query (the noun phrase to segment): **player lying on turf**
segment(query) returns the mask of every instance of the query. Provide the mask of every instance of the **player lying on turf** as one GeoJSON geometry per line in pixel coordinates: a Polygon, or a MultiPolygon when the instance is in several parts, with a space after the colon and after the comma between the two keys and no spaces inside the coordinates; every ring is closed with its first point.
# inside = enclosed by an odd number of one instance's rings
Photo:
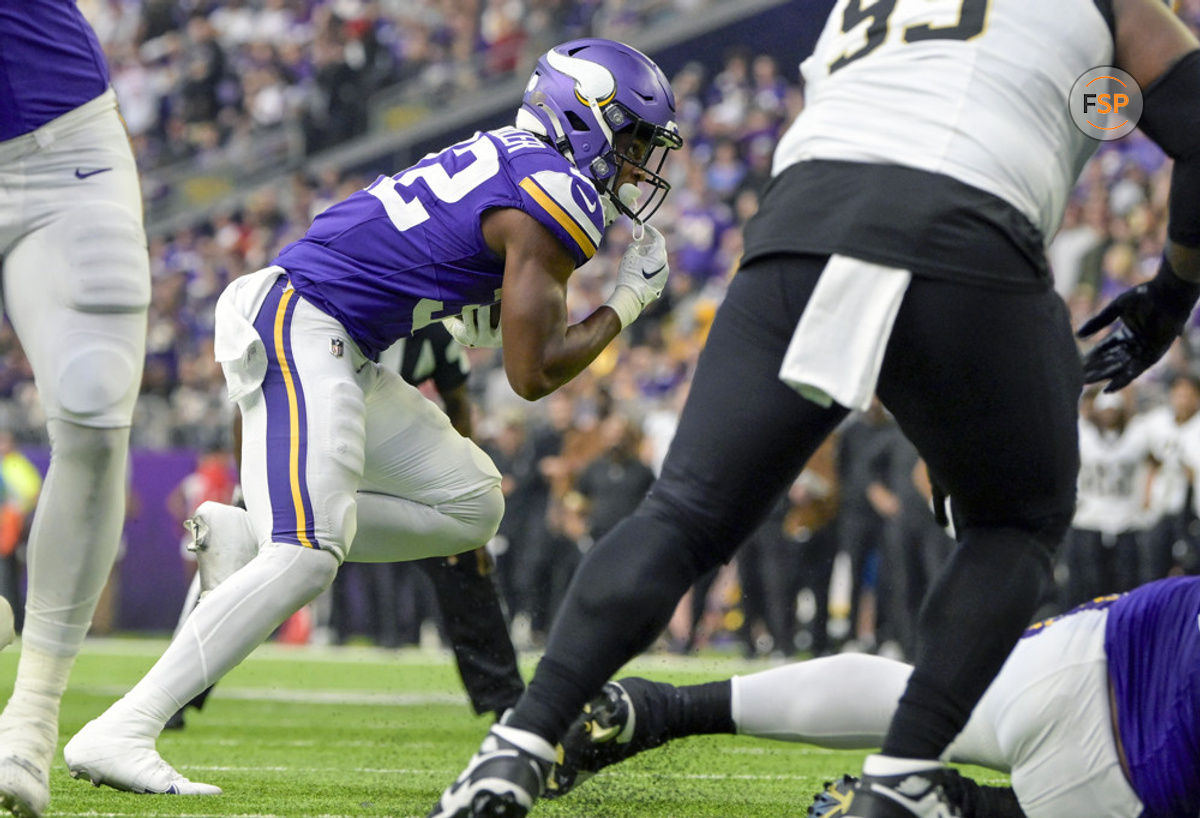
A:
{"type": "MultiPolygon", "coordinates": [[[[540,59],[514,126],[477,134],[391,177],[384,176],[319,215],[303,238],[283,249],[270,267],[232,282],[217,304],[214,348],[243,421],[241,479],[247,510],[248,560],[203,597],[163,656],[133,690],[79,732],[63,749],[71,775],[135,792],[212,794],[217,787],[190,782],[159,757],[154,741],[176,709],[237,664],[285,619],[330,584],[342,559],[382,562],[451,555],[478,548],[496,532],[503,509],[499,471],[477,445],[455,432],[445,414],[396,374],[375,363],[381,351],[433,320],[456,318],[452,332],[466,344],[501,346],[507,379],[529,401],[546,395],[579,373],[664,290],[668,271],[664,238],[649,225],[621,260],[614,291],[607,302],[578,323],[568,325],[566,286],[574,270],[594,255],[608,225],[620,212],[642,224],[670,189],[658,172],[669,150],[680,146],[673,95],[662,72],[643,53],[611,40],[577,40],[557,47],[540,59]]],[[[209,552],[233,547],[213,536],[209,552]]]]}
{"type": "MultiPolygon", "coordinates": [[[[957,788],[949,800],[962,805],[964,818],[1175,818],[1200,814],[1200,654],[1200,576],[1160,580],[1122,596],[1104,597],[1028,629],[943,758],[1011,773],[1012,789],[980,786],[954,773],[946,786],[957,788]]],[[[635,678],[608,683],[573,724],[563,742],[563,759],[554,769],[550,794],[562,795],[597,771],[675,738],[697,734],[732,733],[808,743],[837,750],[879,747],[912,669],[908,664],[873,656],[848,654],[794,664],[721,682],[682,687],[635,678]]],[[[849,814],[852,780],[844,779],[817,797],[809,815],[829,818],[849,814]]]]}

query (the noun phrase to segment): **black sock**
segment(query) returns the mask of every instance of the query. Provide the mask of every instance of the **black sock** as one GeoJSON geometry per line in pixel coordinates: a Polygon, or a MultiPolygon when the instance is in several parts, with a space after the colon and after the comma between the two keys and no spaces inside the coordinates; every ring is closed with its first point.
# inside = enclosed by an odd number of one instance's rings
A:
{"type": "Polygon", "coordinates": [[[1011,787],[996,787],[980,785],[973,780],[952,771],[946,778],[945,785],[951,801],[961,809],[964,818],[1026,818],[1011,787]]]}
{"type": "Polygon", "coordinates": [[[635,714],[635,728],[632,740],[637,752],[662,745],[673,739],[694,735],[717,734],[731,734],[736,732],[731,710],[731,684],[728,680],[681,687],[636,677],[618,680],[633,702],[635,714]]]}
{"type": "Polygon", "coordinates": [[[731,710],[731,682],[727,680],[682,687],[667,686],[671,691],[667,699],[667,738],[678,738],[684,736],[736,732],[731,710]]]}
{"type": "Polygon", "coordinates": [[[639,512],[619,524],[588,553],[576,573],[552,628],[545,655],[527,689],[507,721],[509,725],[534,732],[554,744],[558,741],[585,704],[622,665],[649,646],[667,624],[676,604],[699,573],[687,545],[684,528],[639,512]]]}
{"type": "Polygon", "coordinates": [[[918,619],[915,669],[897,709],[882,748],[884,755],[909,758],[937,758],[964,726],[971,711],[1001,667],[1034,614],[1050,569],[1048,550],[1030,533],[1017,529],[976,529],[967,530],[961,543],[927,595],[918,619]]]}
{"type": "Polygon", "coordinates": [[[1026,818],[1025,814],[1021,808],[1012,788],[974,785],[978,788],[976,798],[976,806],[973,812],[967,814],[965,818],[1026,818]]]}

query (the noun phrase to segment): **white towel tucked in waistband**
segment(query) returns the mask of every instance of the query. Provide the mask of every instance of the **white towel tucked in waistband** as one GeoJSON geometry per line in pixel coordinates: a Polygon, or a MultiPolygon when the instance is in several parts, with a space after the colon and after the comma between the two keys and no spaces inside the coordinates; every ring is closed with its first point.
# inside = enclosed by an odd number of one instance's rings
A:
{"type": "Polygon", "coordinates": [[[874,394],[888,340],[903,297],[911,278],[910,271],[875,264],[844,256],[832,255],[823,271],[794,333],[780,369],[779,378],[807,398],[826,408],[833,402],[852,409],[867,410],[874,394]]]}
{"type": "Polygon", "coordinates": [[[284,271],[282,267],[272,266],[233,280],[220,296],[215,309],[214,353],[224,372],[231,402],[235,402],[258,387],[266,374],[267,364],[266,349],[253,323],[259,309],[271,287],[284,271]]]}

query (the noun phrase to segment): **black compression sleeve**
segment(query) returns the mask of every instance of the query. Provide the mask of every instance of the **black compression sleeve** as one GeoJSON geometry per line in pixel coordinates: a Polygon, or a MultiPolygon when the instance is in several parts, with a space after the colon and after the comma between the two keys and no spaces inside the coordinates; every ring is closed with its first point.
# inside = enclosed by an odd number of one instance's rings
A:
{"type": "Polygon", "coordinates": [[[1200,156],[1186,160],[1178,160],[1173,170],[1168,213],[1168,236],[1172,242],[1191,248],[1200,247],[1200,156]]]}
{"type": "Polygon", "coordinates": [[[1173,242],[1189,247],[1200,247],[1200,48],[1185,55],[1146,89],[1140,126],[1165,152],[1176,160],[1172,178],[1169,212],[1168,235],[1173,242]]]}

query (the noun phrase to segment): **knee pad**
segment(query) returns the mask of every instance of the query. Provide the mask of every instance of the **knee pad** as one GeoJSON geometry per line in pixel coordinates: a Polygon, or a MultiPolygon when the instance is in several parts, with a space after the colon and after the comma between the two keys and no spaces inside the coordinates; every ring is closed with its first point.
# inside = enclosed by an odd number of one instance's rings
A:
{"type": "Polygon", "coordinates": [[[55,393],[64,418],[85,425],[107,426],[112,425],[124,426],[130,423],[141,377],[141,360],[135,357],[135,350],[117,342],[88,335],[83,344],[65,353],[58,367],[55,393]]]}

